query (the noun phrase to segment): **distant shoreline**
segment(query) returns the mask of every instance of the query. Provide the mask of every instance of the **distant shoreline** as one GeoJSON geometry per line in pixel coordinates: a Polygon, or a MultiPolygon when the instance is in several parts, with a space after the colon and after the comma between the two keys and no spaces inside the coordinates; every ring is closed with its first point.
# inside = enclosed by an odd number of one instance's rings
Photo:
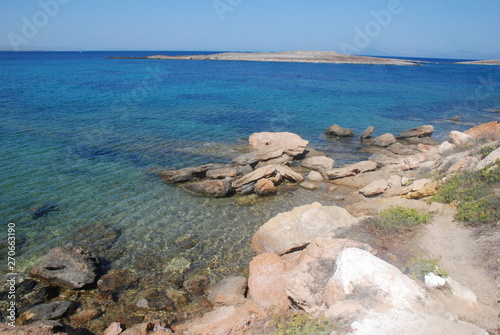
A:
{"type": "Polygon", "coordinates": [[[462,64],[479,65],[500,65],[500,59],[496,59],[498,60],[490,60],[472,61],[460,62],[456,62],[456,64],[462,64]]]}
{"type": "Polygon", "coordinates": [[[265,52],[246,53],[238,52],[232,52],[204,55],[187,55],[177,56],[157,55],[141,57],[107,57],[107,59],[135,59],[170,60],[203,60],[226,61],[244,61],[267,62],[283,62],[306,63],[352,64],[396,65],[411,66],[419,66],[420,61],[416,61],[393,58],[385,58],[365,56],[359,56],[347,55],[334,52],[324,51],[286,51],[273,53],[265,52]]]}

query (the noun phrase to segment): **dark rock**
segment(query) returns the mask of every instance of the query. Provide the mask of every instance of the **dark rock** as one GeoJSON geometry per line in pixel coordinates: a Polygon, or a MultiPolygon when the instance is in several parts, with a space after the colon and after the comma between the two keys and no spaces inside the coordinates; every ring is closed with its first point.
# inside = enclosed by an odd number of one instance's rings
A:
{"type": "Polygon", "coordinates": [[[33,219],[37,219],[47,215],[51,212],[54,211],[58,211],[59,209],[57,205],[51,204],[47,204],[43,205],[38,205],[34,206],[29,209],[29,212],[32,213],[32,217],[33,219]]]}
{"type": "Polygon", "coordinates": [[[104,292],[115,292],[123,290],[129,288],[133,286],[137,280],[130,272],[122,270],[112,270],[103,276],[98,280],[97,284],[99,291],[104,292]]]}
{"type": "Polygon", "coordinates": [[[372,133],[373,133],[375,128],[372,126],[368,126],[363,132],[360,137],[362,139],[367,139],[371,137],[372,133]]]}
{"type": "Polygon", "coordinates": [[[350,137],[354,136],[354,135],[350,129],[343,128],[336,124],[335,124],[326,129],[326,134],[331,136],[346,137],[350,137]]]}
{"type": "Polygon", "coordinates": [[[45,257],[44,261],[30,271],[30,276],[41,278],[53,284],[72,289],[78,289],[95,282],[97,275],[99,260],[87,250],[79,247],[73,247],[71,248],[63,247],[51,249],[45,257]]]}
{"type": "Polygon", "coordinates": [[[175,309],[174,302],[168,297],[167,292],[160,290],[153,290],[143,297],[144,298],[139,299],[135,306],[137,309],[150,310],[157,310],[174,311],[175,309]]]}
{"type": "Polygon", "coordinates": [[[458,122],[461,121],[461,116],[459,115],[455,115],[457,116],[454,116],[448,119],[449,120],[454,122],[458,122]]]}
{"type": "Polygon", "coordinates": [[[194,247],[200,242],[200,238],[198,236],[191,234],[187,234],[189,235],[182,236],[177,239],[174,243],[176,247],[183,251],[188,250],[194,247]]]}
{"type": "Polygon", "coordinates": [[[220,169],[225,167],[222,165],[211,164],[208,164],[195,167],[189,167],[177,170],[163,171],[158,174],[162,181],[169,183],[178,183],[202,179],[206,178],[206,174],[208,170],[215,170],[220,169]]]}
{"type": "Polygon", "coordinates": [[[423,125],[425,126],[416,127],[402,132],[395,138],[400,139],[405,139],[415,137],[421,138],[422,137],[431,137],[434,131],[434,127],[431,125],[423,125]]]}
{"type": "Polygon", "coordinates": [[[206,181],[195,182],[184,185],[185,189],[199,195],[214,197],[218,198],[227,196],[233,191],[231,181],[227,180],[204,180],[206,181]]]}
{"type": "Polygon", "coordinates": [[[208,289],[210,282],[208,277],[206,276],[196,276],[198,277],[191,278],[184,281],[183,286],[186,291],[187,292],[195,296],[200,296],[204,295],[206,290],[208,289]]]}
{"type": "Polygon", "coordinates": [[[28,310],[21,314],[19,318],[22,323],[41,320],[53,320],[58,319],[75,310],[77,304],[73,301],[59,300],[42,304],[29,308],[28,310]]]}

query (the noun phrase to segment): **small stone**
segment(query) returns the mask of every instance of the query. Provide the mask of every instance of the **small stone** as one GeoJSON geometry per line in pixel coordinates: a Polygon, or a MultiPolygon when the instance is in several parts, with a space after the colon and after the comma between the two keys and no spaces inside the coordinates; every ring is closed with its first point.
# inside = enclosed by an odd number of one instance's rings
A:
{"type": "Polygon", "coordinates": [[[308,180],[312,182],[319,182],[323,181],[324,178],[323,177],[319,172],[315,171],[311,171],[307,176],[307,180],[308,180]]]}
{"type": "Polygon", "coordinates": [[[98,317],[101,313],[101,312],[95,309],[87,309],[78,313],[71,317],[71,321],[76,324],[78,325],[82,325],[87,322],[98,317]]]}
{"type": "Polygon", "coordinates": [[[434,274],[435,273],[429,273],[424,276],[424,281],[426,286],[430,288],[436,288],[444,286],[446,284],[446,280],[443,278],[434,274]]]}
{"type": "Polygon", "coordinates": [[[256,182],[254,189],[255,193],[260,196],[266,196],[276,194],[276,188],[274,184],[271,180],[267,179],[261,179],[256,182]]]}
{"type": "Polygon", "coordinates": [[[305,181],[301,183],[300,182],[299,186],[307,190],[314,191],[312,190],[316,190],[320,187],[318,185],[307,181],[305,181]]]}

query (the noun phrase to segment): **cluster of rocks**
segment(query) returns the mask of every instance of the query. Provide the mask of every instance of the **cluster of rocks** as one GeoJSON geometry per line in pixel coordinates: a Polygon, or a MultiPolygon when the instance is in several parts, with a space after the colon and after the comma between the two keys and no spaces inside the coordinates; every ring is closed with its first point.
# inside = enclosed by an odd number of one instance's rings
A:
{"type": "MultiPolygon", "coordinates": [[[[333,319],[349,316],[354,334],[377,333],[396,333],[421,334],[450,332],[458,334],[488,334],[477,326],[461,321],[459,312],[449,311],[445,314],[440,312],[439,303],[446,299],[454,304],[475,310],[479,307],[475,294],[449,277],[443,278],[430,273],[425,278],[426,289],[392,265],[377,257],[377,251],[368,244],[336,236],[342,232],[360,223],[368,213],[358,209],[371,202],[380,210],[381,202],[396,199],[411,201],[434,194],[440,183],[420,176],[425,171],[443,171],[448,175],[467,169],[479,169],[500,160],[500,124],[496,121],[474,127],[463,133],[452,131],[447,142],[437,145],[406,140],[410,138],[427,138],[431,132],[413,129],[401,134],[412,135],[380,148],[366,161],[335,168],[333,159],[323,156],[307,156],[307,142],[296,135],[288,133],[258,133],[250,137],[250,152],[234,159],[231,166],[209,165],[159,173],[165,181],[182,184],[188,189],[194,185],[227,182],[232,192],[266,194],[262,189],[271,189],[284,180],[305,183],[303,176],[284,164],[300,158],[302,167],[312,170],[306,178],[315,184],[324,180],[353,189],[353,196],[361,202],[354,204],[358,211],[313,203],[279,214],[263,225],[252,238],[251,248],[255,255],[249,266],[249,277],[229,277],[211,286],[206,278],[196,278],[183,282],[184,289],[192,295],[205,296],[213,310],[200,317],[172,324],[156,321],[149,321],[126,329],[121,323],[113,323],[105,330],[104,335],[185,334],[240,334],[249,325],[268,318],[273,309],[287,310],[293,306],[313,315],[323,315],[333,319]],[[435,298],[443,284],[449,289],[450,294],[435,298]],[[484,157],[479,153],[484,145],[494,148],[484,157]]],[[[39,333],[48,335],[71,333],[74,329],[54,321],[70,319],[73,325],[83,324],[102,315],[100,310],[80,308],[76,302],[52,287],[60,287],[66,290],[85,290],[93,287],[106,294],[131,286],[132,280],[124,271],[112,271],[100,277],[100,260],[83,248],[55,248],[50,251],[42,262],[31,270],[30,275],[48,284],[43,293],[44,298],[20,313],[18,324],[30,324],[11,329],[0,325],[0,331],[9,334],[39,333]]],[[[174,305],[170,295],[153,290],[141,294],[134,308],[171,311],[174,305]]]]}

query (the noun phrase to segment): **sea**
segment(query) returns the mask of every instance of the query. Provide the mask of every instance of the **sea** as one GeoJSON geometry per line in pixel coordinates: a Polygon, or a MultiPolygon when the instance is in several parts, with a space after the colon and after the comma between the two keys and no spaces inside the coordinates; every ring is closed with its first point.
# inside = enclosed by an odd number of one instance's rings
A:
{"type": "MultiPolygon", "coordinates": [[[[431,124],[435,127],[434,139],[444,141],[451,130],[464,130],[481,123],[500,119],[500,67],[451,64],[455,60],[421,59],[420,66],[398,66],[178,60],[111,59],[106,57],[139,57],[158,54],[179,55],[204,53],[157,51],[95,52],[0,52],[0,216],[3,228],[2,257],[7,255],[7,231],[10,223],[16,230],[16,270],[21,281],[52,247],[81,246],[89,249],[101,259],[105,271],[126,270],[149,283],[179,272],[184,278],[205,272],[213,282],[231,275],[245,274],[252,255],[249,246],[251,237],[261,225],[277,214],[314,201],[334,205],[336,198],[325,192],[312,192],[296,187],[285,187],[274,197],[244,201],[238,197],[215,199],[193,195],[176,186],[163,183],[157,176],[158,171],[210,163],[227,163],[246,150],[248,137],[254,132],[294,132],[310,142],[310,146],[334,158],[337,166],[369,158],[358,137],[367,126],[375,126],[375,136],[389,132],[395,134],[416,126],[431,124]],[[341,140],[325,137],[325,129],[333,124],[352,129],[356,137],[341,140]],[[449,121],[458,114],[460,121],[449,121]]],[[[3,273],[10,272],[6,261],[0,264],[3,273]]]]}

